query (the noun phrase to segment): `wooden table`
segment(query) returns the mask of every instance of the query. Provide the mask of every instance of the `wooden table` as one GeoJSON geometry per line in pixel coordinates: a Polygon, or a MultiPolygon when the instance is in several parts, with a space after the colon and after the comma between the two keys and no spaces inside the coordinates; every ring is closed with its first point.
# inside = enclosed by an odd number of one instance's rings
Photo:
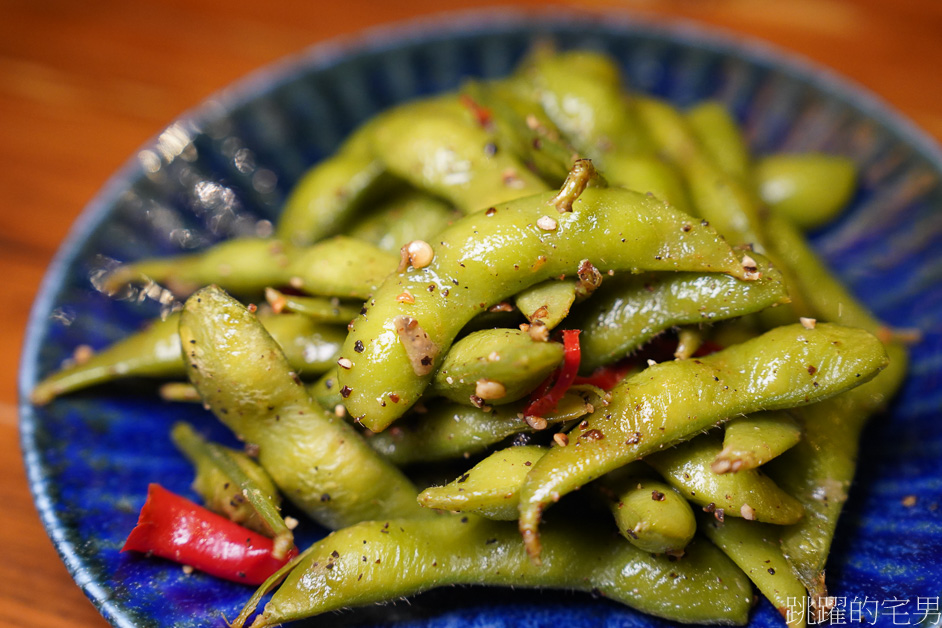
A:
{"type": "MultiPolygon", "coordinates": [[[[11,348],[10,360],[0,365],[0,502],[4,509],[0,531],[0,626],[71,628],[107,625],[72,581],[40,525],[27,487],[18,446],[15,378],[28,311],[48,262],[84,205],[114,170],[179,114],[246,73],[310,44],[365,27],[439,11],[444,3],[431,0],[408,0],[329,3],[323,0],[270,0],[262,3],[237,0],[166,0],[69,2],[62,0],[0,0],[0,189],[3,193],[0,215],[0,265],[8,291],[0,327],[3,344],[11,348]]],[[[937,139],[942,139],[942,83],[937,76],[942,56],[942,2],[931,0],[587,0],[578,4],[590,11],[631,10],[667,19],[686,18],[765,39],[827,65],[880,95],[937,139]]],[[[457,0],[453,8],[478,6],[474,0],[457,0]]],[[[552,4],[528,0],[511,4],[534,6],[552,4]]]]}

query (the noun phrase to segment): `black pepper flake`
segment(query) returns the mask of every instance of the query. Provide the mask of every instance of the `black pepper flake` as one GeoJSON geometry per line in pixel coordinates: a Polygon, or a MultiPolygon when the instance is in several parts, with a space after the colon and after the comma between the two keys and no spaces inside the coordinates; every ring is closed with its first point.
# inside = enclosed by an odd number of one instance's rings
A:
{"type": "Polygon", "coordinates": [[[242,571],[238,571],[237,574],[239,578],[246,578],[246,573],[242,571]]]}
{"type": "Polygon", "coordinates": [[[325,493],[320,496],[320,501],[323,502],[328,502],[332,499],[328,493],[325,493]]]}
{"type": "Polygon", "coordinates": [[[430,366],[432,363],[432,357],[427,355],[422,357],[420,361],[423,366],[430,366]]]}
{"type": "Polygon", "coordinates": [[[367,312],[367,308],[365,305],[360,311],[360,315],[365,315],[367,312]]]}
{"type": "Polygon", "coordinates": [[[689,232],[692,228],[693,227],[689,224],[685,224],[682,228],[683,231],[685,232],[689,232]]]}
{"type": "Polygon", "coordinates": [[[362,578],[363,574],[361,572],[358,576],[358,583],[362,578]]]}
{"type": "Polygon", "coordinates": [[[478,408],[482,408],[485,404],[484,400],[480,397],[475,395],[470,395],[469,399],[474,406],[478,408]]]}
{"type": "Polygon", "coordinates": [[[592,429],[583,433],[580,437],[582,439],[594,441],[601,440],[605,437],[600,430],[596,429],[592,429]]]}
{"type": "Polygon", "coordinates": [[[642,436],[640,432],[635,432],[626,440],[626,444],[636,444],[640,442],[642,436]]]}
{"type": "Polygon", "coordinates": [[[715,503],[711,502],[706,506],[703,507],[702,510],[707,513],[712,513],[716,510],[715,503]]]}
{"type": "Polygon", "coordinates": [[[325,565],[325,569],[332,570],[334,566],[334,563],[330,562],[325,565]]]}
{"type": "Polygon", "coordinates": [[[339,553],[335,550],[331,552],[331,556],[335,558],[339,558],[339,553]]]}
{"type": "Polygon", "coordinates": [[[362,341],[358,339],[355,343],[354,347],[354,351],[358,353],[362,353],[364,350],[364,345],[362,341]]]}
{"type": "Polygon", "coordinates": [[[487,539],[485,543],[487,545],[493,544],[497,542],[497,539],[495,538],[489,538],[491,539],[487,539]]]}
{"type": "Polygon", "coordinates": [[[458,478],[456,482],[458,483],[462,483],[466,482],[469,478],[469,474],[465,473],[458,478]]]}
{"type": "Polygon", "coordinates": [[[813,375],[817,372],[817,368],[816,367],[812,365],[808,365],[807,368],[809,375],[813,375]]]}
{"type": "Polygon", "coordinates": [[[666,495],[662,492],[655,490],[653,491],[652,492],[652,500],[657,501],[665,501],[666,497],[666,495]]]}
{"type": "Polygon", "coordinates": [[[768,570],[768,573],[771,575],[775,575],[775,569],[770,567],[768,570]]]}
{"type": "Polygon", "coordinates": [[[634,539],[638,539],[638,536],[633,529],[627,527],[626,532],[630,537],[634,539]]]}
{"type": "Polygon", "coordinates": [[[723,523],[725,519],[725,514],[724,509],[720,508],[716,508],[713,514],[715,518],[718,522],[723,523]]]}
{"type": "Polygon", "coordinates": [[[340,392],[342,398],[348,398],[352,392],[352,388],[346,385],[345,385],[341,388],[340,392]]]}
{"type": "Polygon", "coordinates": [[[468,521],[468,517],[462,517],[460,521],[462,523],[467,523],[468,521]]]}
{"type": "Polygon", "coordinates": [[[488,142],[484,148],[485,155],[489,157],[496,155],[498,149],[497,145],[493,142],[488,142]]]}

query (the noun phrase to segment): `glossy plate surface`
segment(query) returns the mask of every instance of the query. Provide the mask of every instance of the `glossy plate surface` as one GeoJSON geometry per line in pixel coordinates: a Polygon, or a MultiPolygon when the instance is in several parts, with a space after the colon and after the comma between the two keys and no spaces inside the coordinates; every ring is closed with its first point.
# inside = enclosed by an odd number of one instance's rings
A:
{"type": "MultiPolygon", "coordinates": [[[[873,420],[865,434],[858,477],[840,525],[828,569],[828,582],[850,621],[855,608],[865,623],[891,624],[890,606],[915,623],[942,593],[942,429],[942,155],[929,139],[873,98],[826,71],[777,51],[687,26],[670,28],[624,18],[510,16],[484,18],[465,16],[374,31],[355,40],[322,46],[247,78],[172,125],[117,173],[83,214],[49,270],[32,313],[20,378],[22,446],[36,503],[46,527],[75,580],[115,626],[223,626],[222,616],[233,618],[251,590],[197,574],[187,576],[169,563],[118,553],[153,480],[190,497],[191,469],[170,443],[167,432],[173,419],[187,419],[224,440],[230,439],[201,408],[160,403],[149,385],[93,390],[35,408],[25,400],[37,379],[55,369],[80,343],[99,348],[127,334],[160,311],[154,301],[112,300],[93,289],[94,280],[109,263],[190,250],[236,235],[267,232],[287,192],[307,167],[330,153],[356,124],[397,102],[457,87],[466,76],[495,77],[508,73],[536,40],[550,36],[561,47],[591,47],[614,54],[631,86],[688,105],[708,96],[726,101],[743,124],[756,152],[821,150],[852,156],[862,168],[862,184],[849,213],[812,237],[817,248],[865,303],[891,325],[922,328],[926,338],[912,350],[912,374],[889,413],[873,420]],[[909,495],[917,496],[915,506],[902,505],[909,495]]],[[[667,624],[589,595],[451,588],[390,606],[323,617],[309,624],[430,628],[642,626],[667,624]]],[[[781,618],[765,600],[754,611],[751,626],[780,626],[781,618]]],[[[309,524],[300,539],[306,543],[321,534],[309,524]]]]}

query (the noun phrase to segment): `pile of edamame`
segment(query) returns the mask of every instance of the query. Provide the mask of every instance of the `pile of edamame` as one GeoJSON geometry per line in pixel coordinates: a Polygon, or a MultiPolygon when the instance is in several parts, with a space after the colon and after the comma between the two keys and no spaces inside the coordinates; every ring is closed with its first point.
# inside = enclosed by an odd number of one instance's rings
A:
{"type": "Polygon", "coordinates": [[[205,442],[185,423],[174,427],[173,440],[198,468],[196,487],[210,506],[275,538],[282,555],[293,543],[292,528],[278,515],[279,494],[333,533],[306,549],[258,590],[232,625],[272,626],[333,610],[394,599],[452,583],[587,590],[653,615],[687,623],[747,623],[755,585],[793,626],[805,625],[804,600],[810,599],[816,621],[828,615],[825,562],[854,468],[859,435],[866,418],[886,405],[906,375],[905,337],[879,322],[832,276],[805,241],[802,231],[825,223],[846,205],[856,186],[854,165],[844,158],[821,155],[752,156],[736,123],[723,106],[710,101],[685,110],[626,89],[613,60],[594,52],[540,49],[506,79],[468,82],[456,92],[398,106],[361,126],[335,154],[313,167],[292,191],[273,238],[231,240],[194,255],[131,262],[111,272],[105,288],[153,280],[186,302],[162,322],[48,376],[32,393],[35,403],[126,376],[162,377],[164,398],[200,402],[246,443],[249,457],[205,442]],[[423,486],[414,469],[466,460],[467,470],[443,486],[423,486]],[[275,591],[260,614],[252,616],[263,595],[275,591]]]}

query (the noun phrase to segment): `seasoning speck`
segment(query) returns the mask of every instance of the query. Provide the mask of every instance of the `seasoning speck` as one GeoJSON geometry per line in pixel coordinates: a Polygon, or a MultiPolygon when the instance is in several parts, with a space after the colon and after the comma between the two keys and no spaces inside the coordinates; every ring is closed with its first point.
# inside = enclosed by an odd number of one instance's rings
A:
{"type": "Polygon", "coordinates": [[[807,317],[800,317],[799,320],[803,327],[810,330],[815,328],[816,324],[816,319],[807,317]]]}
{"type": "Polygon", "coordinates": [[[556,220],[549,216],[544,215],[537,220],[537,225],[541,230],[546,231],[553,231],[557,229],[558,224],[556,220]]]}
{"type": "Polygon", "coordinates": [[[555,443],[561,447],[565,447],[569,444],[569,440],[567,435],[562,433],[556,433],[553,438],[555,443]]]}

